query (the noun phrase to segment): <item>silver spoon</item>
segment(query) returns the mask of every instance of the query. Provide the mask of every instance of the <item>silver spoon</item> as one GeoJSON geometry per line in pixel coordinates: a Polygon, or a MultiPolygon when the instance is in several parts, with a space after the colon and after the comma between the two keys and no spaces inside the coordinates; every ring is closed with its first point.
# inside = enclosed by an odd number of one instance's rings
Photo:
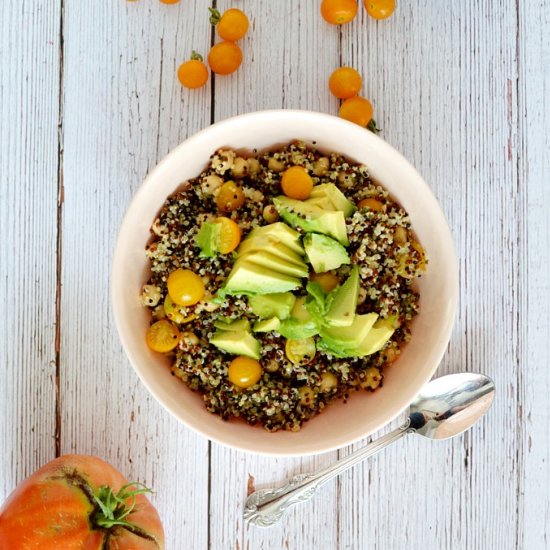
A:
{"type": "Polygon", "coordinates": [[[493,380],[481,374],[467,373],[460,373],[441,377],[429,382],[410,405],[409,416],[405,424],[375,441],[316,473],[295,475],[287,484],[279,488],[257,490],[246,499],[244,517],[246,522],[262,527],[269,527],[278,521],[289,507],[312,498],[319,488],[333,478],[409,433],[415,433],[431,439],[447,439],[463,433],[485,414],[493,402],[495,390],[493,380]]]}

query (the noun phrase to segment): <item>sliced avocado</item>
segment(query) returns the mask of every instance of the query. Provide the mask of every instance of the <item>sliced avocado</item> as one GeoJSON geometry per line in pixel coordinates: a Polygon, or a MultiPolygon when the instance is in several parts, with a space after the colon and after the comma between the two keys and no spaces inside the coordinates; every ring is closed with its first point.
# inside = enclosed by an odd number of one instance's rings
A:
{"type": "Polygon", "coordinates": [[[321,329],[320,333],[323,340],[335,348],[340,348],[344,350],[354,349],[359,347],[365,339],[367,335],[379,317],[376,313],[368,313],[370,314],[360,315],[356,314],[351,325],[346,327],[325,327],[321,329]]]}
{"type": "Polygon", "coordinates": [[[286,292],[298,288],[301,284],[300,279],[279,273],[274,272],[259,265],[251,262],[244,258],[235,263],[222,289],[222,294],[268,294],[286,292]]]}
{"type": "Polygon", "coordinates": [[[366,337],[356,349],[354,355],[356,356],[363,357],[375,353],[383,348],[393,334],[395,329],[391,328],[387,323],[382,323],[378,322],[368,333],[366,337]]]}
{"type": "Polygon", "coordinates": [[[273,318],[261,320],[256,322],[253,327],[254,332],[266,332],[277,331],[279,328],[281,323],[280,319],[276,317],[271,317],[273,318]]]}
{"type": "MultiPolygon", "coordinates": [[[[237,258],[241,257],[247,254],[251,254],[261,251],[267,251],[282,260],[299,265],[303,265],[303,256],[297,253],[283,244],[272,239],[268,236],[260,236],[245,239],[241,244],[237,250],[237,258]]],[[[301,247],[302,253],[303,255],[305,253],[301,247]]]]}
{"type": "Polygon", "coordinates": [[[246,318],[243,317],[235,320],[225,319],[219,319],[214,322],[214,327],[220,330],[227,331],[250,331],[250,321],[246,318]]]}
{"type": "Polygon", "coordinates": [[[336,210],[333,205],[329,198],[325,196],[318,196],[314,197],[310,197],[306,202],[311,205],[316,206],[324,210],[328,211],[332,211],[336,210]]]}
{"type": "Polygon", "coordinates": [[[289,317],[297,298],[290,292],[285,293],[275,293],[263,295],[249,296],[248,299],[248,303],[251,308],[253,313],[259,317],[265,319],[276,317],[281,320],[285,319],[289,317]]]}
{"type": "Polygon", "coordinates": [[[337,268],[344,264],[350,264],[350,259],[345,247],[335,240],[325,235],[313,233],[309,233],[304,236],[303,242],[306,254],[315,272],[320,273],[332,270],[337,268]]]}
{"type": "Polygon", "coordinates": [[[310,197],[307,202],[311,202],[311,200],[319,198],[327,198],[332,205],[334,210],[339,210],[343,212],[345,217],[349,217],[355,212],[356,208],[354,204],[345,197],[345,196],[335,184],[331,183],[324,184],[320,184],[313,187],[310,197]]]}
{"type": "MultiPolygon", "coordinates": [[[[271,254],[267,251],[257,251],[257,252],[244,255],[242,258],[249,262],[259,265],[276,273],[280,273],[294,277],[307,277],[309,272],[307,264],[303,262],[301,265],[288,262],[271,254]]],[[[241,261],[241,258],[238,258],[237,263],[241,261]]]]}
{"type": "Polygon", "coordinates": [[[283,222],[276,222],[271,224],[254,228],[249,234],[245,240],[259,236],[268,237],[272,240],[283,244],[298,254],[304,255],[304,251],[300,243],[300,234],[283,222]]]}
{"type": "Polygon", "coordinates": [[[211,344],[217,347],[221,350],[236,355],[244,355],[256,359],[260,358],[260,342],[254,338],[250,332],[246,331],[216,331],[210,340],[211,344]]]}
{"type": "Polygon", "coordinates": [[[278,330],[281,335],[289,339],[299,339],[311,337],[319,333],[319,329],[315,319],[310,313],[306,306],[306,297],[298,297],[292,309],[291,316],[282,322],[278,330]]]}
{"type": "Polygon", "coordinates": [[[212,257],[216,255],[218,251],[218,245],[221,233],[221,225],[216,223],[208,222],[204,222],[201,226],[195,238],[195,243],[201,250],[200,257],[212,257]]]}
{"type": "Polygon", "coordinates": [[[328,325],[335,326],[349,326],[353,323],[357,302],[359,290],[359,272],[358,267],[354,265],[350,274],[344,283],[332,291],[327,298],[327,308],[326,319],[328,325]]]}
{"type": "Polygon", "coordinates": [[[342,211],[326,211],[316,206],[308,204],[307,201],[302,201],[282,196],[278,196],[273,199],[274,206],[285,221],[294,227],[300,228],[307,232],[315,232],[325,234],[334,238],[347,247],[349,243],[347,236],[345,218],[342,211]]]}

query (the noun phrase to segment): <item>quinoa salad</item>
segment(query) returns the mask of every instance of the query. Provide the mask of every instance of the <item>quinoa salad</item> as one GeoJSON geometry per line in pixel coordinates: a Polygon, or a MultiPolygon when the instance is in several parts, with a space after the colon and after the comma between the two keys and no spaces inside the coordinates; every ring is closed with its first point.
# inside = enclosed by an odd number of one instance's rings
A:
{"type": "Polygon", "coordinates": [[[370,176],[366,165],[354,164],[338,153],[324,154],[301,142],[294,142],[272,151],[244,155],[229,149],[216,150],[204,171],[167,199],[151,228],[152,236],[146,250],[152,272],[141,293],[141,301],[151,312],[151,326],[145,337],[150,348],[169,357],[172,374],[202,396],[207,410],[227,420],[236,417],[271,431],[283,429],[295,431],[335,400],[347,400],[354,391],[366,394],[382,388],[385,370],[395,362],[411,336],[411,323],[419,308],[414,282],[426,270],[427,258],[412,230],[407,212],[370,176]]]}

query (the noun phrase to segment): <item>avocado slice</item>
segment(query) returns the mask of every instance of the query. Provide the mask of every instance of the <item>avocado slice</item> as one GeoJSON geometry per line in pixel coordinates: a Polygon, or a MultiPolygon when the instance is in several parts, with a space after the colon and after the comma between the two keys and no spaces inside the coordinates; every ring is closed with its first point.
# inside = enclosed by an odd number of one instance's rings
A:
{"type": "Polygon", "coordinates": [[[259,317],[265,319],[276,317],[281,320],[283,320],[290,316],[292,310],[296,300],[296,296],[289,292],[277,293],[261,295],[251,296],[248,297],[248,303],[251,308],[253,313],[259,317]]]}
{"type": "Polygon", "coordinates": [[[201,250],[200,257],[215,257],[218,251],[218,245],[221,233],[221,224],[209,222],[204,222],[201,226],[195,238],[195,243],[201,250]]]}
{"type": "Polygon", "coordinates": [[[345,247],[335,240],[325,235],[313,233],[309,233],[304,236],[303,242],[306,254],[315,272],[320,273],[332,270],[337,268],[344,264],[350,264],[350,259],[345,247]]]}
{"type": "Polygon", "coordinates": [[[254,332],[266,332],[277,331],[279,328],[281,323],[280,319],[276,317],[271,317],[273,318],[260,320],[255,323],[253,327],[254,332]]]}
{"type": "Polygon", "coordinates": [[[227,331],[250,331],[250,321],[246,318],[243,317],[235,320],[226,320],[222,318],[219,319],[214,322],[214,327],[220,330],[227,331]]]}
{"type": "Polygon", "coordinates": [[[334,211],[335,209],[332,203],[329,198],[323,195],[322,195],[307,199],[307,204],[315,206],[327,211],[334,211]]]}
{"type": "MultiPolygon", "coordinates": [[[[267,236],[260,235],[255,237],[245,239],[241,244],[237,250],[237,258],[264,250],[286,262],[296,264],[300,266],[304,264],[303,256],[297,253],[280,242],[274,240],[267,236]]],[[[303,248],[301,248],[303,254],[304,253],[303,248]]]]}
{"type": "Polygon", "coordinates": [[[262,236],[263,237],[267,237],[274,242],[280,242],[296,253],[302,255],[305,253],[300,243],[300,234],[295,230],[282,222],[276,222],[271,224],[254,228],[249,234],[245,240],[245,241],[251,238],[262,236]]]}
{"type": "Polygon", "coordinates": [[[342,211],[345,217],[351,216],[356,210],[355,205],[345,197],[345,196],[335,184],[331,183],[327,183],[314,186],[307,202],[310,202],[315,199],[322,198],[327,198],[334,208],[331,209],[342,211]]]}
{"type": "Polygon", "coordinates": [[[354,354],[356,356],[363,357],[380,351],[385,345],[394,333],[395,329],[391,328],[386,322],[377,322],[373,328],[369,332],[365,338],[357,348],[354,354]]]}
{"type": "Polygon", "coordinates": [[[260,265],[251,262],[245,258],[241,258],[235,263],[221,290],[222,294],[267,294],[285,292],[298,288],[301,284],[300,279],[295,277],[275,272],[260,265]]]}
{"type": "Polygon", "coordinates": [[[359,271],[358,266],[354,265],[350,274],[344,283],[332,291],[327,298],[327,307],[326,320],[328,325],[335,326],[349,326],[353,323],[359,292],[359,271]]]}
{"type": "Polygon", "coordinates": [[[378,318],[377,313],[371,313],[362,315],[356,314],[351,325],[346,327],[330,327],[322,328],[320,332],[322,339],[334,349],[340,349],[343,351],[356,349],[362,344],[378,318]]]}
{"type": "Polygon", "coordinates": [[[346,229],[345,217],[343,211],[326,211],[314,205],[308,204],[307,201],[302,201],[282,196],[277,196],[273,200],[274,205],[280,215],[286,222],[294,227],[300,228],[307,232],[315,232],[324,234],[334,238],[345,246],[349,245],[346,229]]]}
{"type": "Polygon", "coordinates": [[[267,251],[257,251],[257,252],[247,254],[238,259],[235,265],[244,260],[263,267],[277,273],[281,273],[289,276],[302,278],[308,276],[308,266],[303,261],[300,265],[288,262],[271,254],[267,251]]]}
{"type": "Polygon", "coordinates": [[[298,297],[292,309],[291,316],[282,322],[278,330],[281,335],[289,339],[299,339],[311,337],[319,333],[319,329],[315,320],[306,307],[306,297],[298,297]]]}
{"type": "Polygon", "coordinates": [[[221,350],[234,355],[244,355],[256,359],[260,358],[260,342],[254,338],[250,332],[246,331],[216,331],[210,340],[211,344],[217,347],[221,350]]]}

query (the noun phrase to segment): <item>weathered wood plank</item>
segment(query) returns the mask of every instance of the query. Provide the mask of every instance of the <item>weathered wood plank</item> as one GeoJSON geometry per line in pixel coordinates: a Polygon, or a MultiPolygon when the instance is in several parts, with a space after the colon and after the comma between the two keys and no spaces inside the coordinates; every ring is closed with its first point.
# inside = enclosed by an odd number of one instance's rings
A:
{"type": "Polygon", "coordinates": [[[2,328],[0,339],[0,504],[16,484],[42,464],[55,457],[56,399],[56,254],[58,175],[59,65],[60,2],[51,2],[46,6],[37,0],[24,3],[1,2],[0,11],[0,235],[0,295],[2,303],[2,328]]]}
{"type": "Polygon", "coordinates": [[[151,2],[105,4],[87,0],[67,3],[65,17],[64,116],[64,164],[65,198],[63,213],[63,268],[61,361],[62,365],[62,450],[98,454],[120,468],[130,477],[152,486],[156,493],[153,498],[163,519],[169,547],[207,548],[208,442],[179,424],[150,397],[125,358],[119,343],[110,310],[109,273],[111,256],[118,228],[130,199],[146,174],[173,146],[210,122],[210,97],[208,88],[193,94],[183,91],[175,78],[176,65],[190,54],[192,48],[205,50],[210,36],[193,6],[188,3],[172,6],[151,2]]]}
{"type": "MultiPolygon", "coordinates": [[[[249,16],[251,21],[250,32],[243,41],[244,62],[239,71],[228,77],[215,77],[215,119],[219,120],[234,115],[257,110],[281,107],[336,112],[336,100],[328,93],[327,80],[330,73],[338,64],[338,29],[327,26],[320,18],[317,2],[294,2],[290,0],[265,2],[218,0],[217,5],[221,12],[231,6],[241,7],[249,16]]],[[[268,549],[275,548],[337,548],[337,534],[336,486],[328,487],[314,502],[292,511],[276,526],[268,530],[243,526],[242,516],[247,487],[252,475],[256,489],[283,482],[292,475],[317,469],[333,461],[337,457],[335,452],[308,459],[278,459],[251,456],[212,444],[210,517],[211,549],[232,548],[268,549]]]]}
{"type": "Polygon", "coordinates": [[[524,275],[520,281],[524,291],[520,297],[522,308],[519,322],[521,327],[520,354],[522,362],[521,391],[526,398],[518,413],[518,419],[524,426],[523,440],[524,472],[520,492],[524,497],[519,519],[523,528],[522,548],[550,548],[550,501],[548,491],[550,484],[550,396],[550,324],[548,317],[550,282],[548,271],[550,263],[550,218],[547,211],[550,200],[550,190],[548,183],[550,176],[550,117],[547,106],[550,92],[550,39],[547,30],[550,19],[547,2],[518,2],[520,18],[520,37],[519,124],[522,134],[519,162],[520,177],[517,191],[524,200],[518,205],[518,214],[522,222],[517,242],[521,247],[521,263],[524,275]]]}
{"type": "Polygon", "coordinates": [[[524,291],[519,284],[518,245],[517,149],[516,110],[516,6],[502,1],[497,9],[477,0],[455,3],[416,2],[414,6],[401,3],[392,19],[377,23],[363,15],[343,31],[343,61],[361,69],[366,81],[366,94],[372,98],[383,137],[408,157],[430,183],[447,214],[460,258],[461,292],[460,308],[449,351],[438,373],[468,371],[485,372],[495,379],[499,395],[487,418],[471,432],[452,442],[432,443],[412,437],[341,480],[341,548],[387,549],[400,548],[515,548],[520,530],[517,514],[518,488],[521,481],[521,425],[515,416],[521,399],[517,383],[522,366],[518,364],[518,318],[524,291]]]}

